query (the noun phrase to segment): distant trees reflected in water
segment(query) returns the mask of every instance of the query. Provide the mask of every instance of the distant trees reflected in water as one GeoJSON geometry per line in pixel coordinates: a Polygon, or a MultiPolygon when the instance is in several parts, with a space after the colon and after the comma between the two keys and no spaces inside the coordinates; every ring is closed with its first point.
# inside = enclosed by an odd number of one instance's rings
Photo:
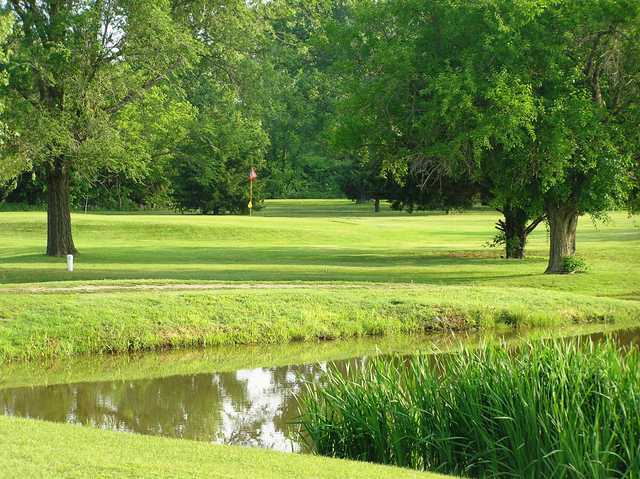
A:
{"type": "MultiPolygon", "coordinates": [[[[113,430],[182,438],[226,444],[255,446],[287,451],[299,451],[304,448],[290,425],[299,415],[295,394],[301,391],[305,381],[318,381],[327,364],[317,364],[243,370],[233,372],[177,376],[144,380],[67,384],[43,387],[11,389],[0,391],[0,409],[6,415],[34,418],[58,422],[75,423],[113,430]]],[[[332,363],[340,369],[346,369],[347,363],[361,360],[332,363]]]]}

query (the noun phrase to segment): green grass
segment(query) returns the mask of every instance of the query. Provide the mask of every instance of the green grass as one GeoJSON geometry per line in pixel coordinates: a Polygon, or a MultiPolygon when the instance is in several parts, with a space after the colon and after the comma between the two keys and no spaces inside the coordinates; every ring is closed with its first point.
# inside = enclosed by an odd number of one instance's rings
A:
{"type": "Polygon", "coordinates": [[[418,355],[405,360],[373,360],[361,369],[346,374],[332,369],[321,385],[311,385],[302,400],[304,415],[302,425],[320,454],[479,477],[527,477],[531,478],[598,477],[636,478],[640,476],[640,351],[636,348],[621,352],[615,343],[565,342],[530,343],[512,350],[496,345],[456,354],[418,355]]]}
{"type": "Polygon", "coordinates": [[[148,350],[177,349],[242,344],[279,343],[401,334],[417,334],[455,329],[461,330],[498,327],[565,325],[580,322],[620,323],[632,321],[640,316],[640,303],[636,302],[549,291],[541,297],[535,289],[525,289],[451,286],[447,287],[406,286],[391,288],[370,286],[354,288],[251,290],[216,292],[125,292],[69,294],[0,293],[0,362],[19,360],[38,360],[87,354],[132,352],[148,350]]]}
{"type": "Polygon", "coordinates": [[[102,353],[342,338],[508,325],[534,326],[591,321],[604,322],[637,320],[640,316],[640,231],[636,219],[621,213],[613,213],[609,222],[595,227],[587,218],[581,221],[577,246],[590,267],[587,274],[544,276],[547,235],[542,227],[531,238],[527,261],[507,261],[500,258],[501,251],[482,247],[492,233],[497,214],[483,209],[461,214],[412,216],[385,208],[380,216],[372,214],[370,205],[359,205],[343,200],[272,201],[255,217],[218,217],[167,215],[74,215],[75,240],[80,250],[73,275],[66,272],[63,260],[42,255],[47,222],[44,213],[0,213],[0,362],[102,353]],[[175,284],[176,291],[130,290],[83,293],[55,292],[55,288],[80,286],[142,288],[155,284],[175,284]],[[235,286],[245,289],[218,291],[179,291],[183,283],[200,283],[215,288],[235,286]],[[256,289],[257,282],[275,289],[256,289]],[[50,288],[37,295],[34,288],[50,288]]]}
{"type": "MultiPolygon", "coordinates": [[[[63,259],[45,257],[46,215],[42,212],[0,212],[0,360],[3,370],[0,386],[186,374],[205,370],[290,363],[321,358],[335,358],[371,349],[370,343],[320,343],[316,340],[384,335],[393,343],[396,334],[485,327],[510,330],[515,326],[547,326],[554,329],[589,322],[596,328],[636,323],[640,315],[640,232],[637,219],[614,212],[609,223],[597,226],[582,218],[578,238],[579,253],[586,258],[590,273],[565,276],[545,276],[547,236],[543,227],[531,237],[528,260],[521,262],[501,260],[501,251],[482,247],[493,235],[497,213],[481,209],[462,214],[422,213],[410,215],[383,207],[382,213],[374,215],[371,204],[358,205],[345,200],[270,201],[253,217],[213,217],[161,214],[73,214],[74,234],[78,249],[75,274],[66,273],[63,259]],[[90,356],[86,354],[232,345],[241,344],[277,344],[240,359],[221,350],[136,356],[90,356]],[[122,290],[85,292],[56,291],[56,287],[102,287],[109,284],[122,290]],[[232,290],[186,290],[180,285],[196,283],[218,288],[238,285],[232,290]],[[174,285],[175,290],[147,290],[148,285],[174,285]],[[257,289],[257,283],[275,285],[275,289],[257,289]],[[316,341],[311,348],[303,340],[316,341]]],[[[322,459],[126,435],[0,417],[0,434],[3,438],[0,459],[4,471],[19,477],[141,477],[430,477],[411,472],[322,459]]],[[[397,350],[410,349],[401,339],[397,350]]]]}
{"type": "Polygon", "coordinates": [[[2,443],[0,450],[0,461],[3,478],[132,478],[205,478],[246,479],[297,478],[301,477],[323,479],[416,478],[435,479],[443,476],[369,464],[335,460],[305,455],[286,454],[257,449],[210,445],[205,443],[112,432],[70,425],[54,424],[37,421],[0,417],[0,436],[2,443]]]}
{"type": "Polygon", "coordinates": [[[10,284],[60,281],[119,280],[190,281],[301,281],[415,283],[444,285],[507,287],[525,287],[611,297],[640,298],[640,231],[638,219],[614,212],[609,223],[595,227],[587,217],[581,219],[578,237],[578,252],[587,259],[590,273],[559,277],[544,275],[547,251],[547,234],[543,226],[531,237],[528,260],[522,262],[501,260],[501,250],[486,248],[482,245],[494,235],[493,224],[499,215],[490,211],[476,211],[463,214],[416,216],[393,212],[391,216],[355,215],[350,212],[351,202],[318,201],[319,205],[326,205],[327,213],[302,201],[268,203],[264,212],[290,210],[292,215],[308,211],[309,216],[285,217],[276,216],[228,217],[164,215],[73,215],[75,239],[80,252],[73,276],[66,273],[63,260],[44,257],[46,218],[44,213],[0,213],[0,283],[10,284]]]}

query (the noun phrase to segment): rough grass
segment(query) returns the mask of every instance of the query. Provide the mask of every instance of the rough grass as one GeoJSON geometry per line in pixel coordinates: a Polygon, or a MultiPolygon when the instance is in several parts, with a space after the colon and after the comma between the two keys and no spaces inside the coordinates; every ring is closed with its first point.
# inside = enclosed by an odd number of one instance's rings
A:
{"type": "Polygon", "coordinates": [[[382,479],[439,478],[443,476],[369,464],[327,459],[305,455],[286,454],[257,449],[210,445],[205,443],[105,431],[70,425],[45,423],[39,421],[0,417],[0,463],[3,479],[42,478],[190,478],[269,479],[274,478],[361,479],[378,478],[382,479]]]}
{"type": "Polygon", "coordinates": [[[597,344],[573,342],[531,343],[512,350],[497,345],[462,353],[431,356],[419,355],[393,361],[374,360],[360,370],[346,374],[333,369],[321,385],[311,385],[308,394],[302,398],[304,416],[301,424],[319,453],[334,456],[479,477],[528,477],[532,478],[597,477],[637,478],[640,474],[640,351],[636,348],[622,352],[614,343],[597,344]]]}
{"type": "Polygon", "coordinates": [[[412,286],[406,285],[393,288],[375,286],[352,288],[304,290],[296,289],[183,292],[178,291],[66,294],[0,293],[0,362],[19,360],[37,360],[91,354],[191,348],[243,344],[271,344],[445,331],[532,326],[558,326],[582,322],[621,323],[632,321],[640,316],[640,304],[636,302],[563,293],[548,292],[543,296],[533,289],[440,287],[412,286]]]}

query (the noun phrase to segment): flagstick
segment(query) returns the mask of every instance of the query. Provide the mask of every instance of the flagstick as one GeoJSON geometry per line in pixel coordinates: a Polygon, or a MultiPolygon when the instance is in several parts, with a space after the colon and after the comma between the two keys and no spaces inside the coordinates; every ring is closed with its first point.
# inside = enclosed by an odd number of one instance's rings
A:
{"type": "Polygon", "coordinates": [[[257,177],[257,175],[255,172],[254,168],[252,167],[249,175],[250,191],[250,197],[248,206],[250,211],[250,216],[252,216],[253,206],[253,184],[257,177]]]}

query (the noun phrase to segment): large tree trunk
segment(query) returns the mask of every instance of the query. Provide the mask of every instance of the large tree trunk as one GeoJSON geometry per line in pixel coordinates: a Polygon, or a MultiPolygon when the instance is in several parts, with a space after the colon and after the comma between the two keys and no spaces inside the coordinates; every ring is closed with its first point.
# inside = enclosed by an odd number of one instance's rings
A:
{"type": "Polygon", "coordinates": [[[566,257],[574,255],[576,251],[576,232],[579,215],[576,206],[564,204],[562,205],[548,205],[546,209],[550,228],[550,246],[549,261],[546,273],[551,274],[565,273],[564,260],[566,257]]]}
{"type": "Polygon", "coordinates": [[[48,228],[47,251],[47,256],[62,256],[77,253],[72,238],[70,211],[69,186],[70,173],[66,162],[62,159],[57,159],[52,166],[50,166],[47,173],[48,185],[48,228]]]}
{"type": "Polygon", "coordinates": [[[375,198],[374,203],[374,212],[376,213],[380,212],[380,200],[379,198],[375,198]]]}

